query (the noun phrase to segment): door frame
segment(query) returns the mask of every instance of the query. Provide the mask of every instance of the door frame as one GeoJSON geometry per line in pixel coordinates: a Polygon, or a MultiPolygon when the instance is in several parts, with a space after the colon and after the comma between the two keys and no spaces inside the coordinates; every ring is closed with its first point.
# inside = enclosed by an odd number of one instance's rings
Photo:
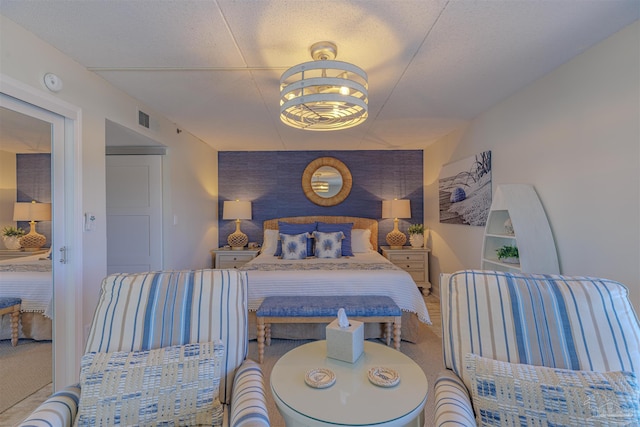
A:
{"type": "MultiPolygon", "coordinates": [[[[57,229],[64,231],[57,234],[56,250],[52,249],[52,262],[58,262],[60,258],[58,251],[63,245],[66,249],[67,260],[64,278],[64,286],[54,286],[53,298],[54,310],[53,333],[53,356],[54,364],[53,387],[54,391],[78,381],[78,369],[83,351],[82,279],[83,275],[82,218],[82,156],[81,123],[82,113],[81,109],[40,90],[0,73],[0,92],[17,100],[63,117],[64,121],[64,138],[63,147],[52,146],[52,157],[57,153],[63,157],[65,167],[63,171],[52,170],[53,177],[64,175],[64,224],[53,224],[55,234],[57,229]]],[[[33,109],[32,114],[37,110],[33,109]]]]}

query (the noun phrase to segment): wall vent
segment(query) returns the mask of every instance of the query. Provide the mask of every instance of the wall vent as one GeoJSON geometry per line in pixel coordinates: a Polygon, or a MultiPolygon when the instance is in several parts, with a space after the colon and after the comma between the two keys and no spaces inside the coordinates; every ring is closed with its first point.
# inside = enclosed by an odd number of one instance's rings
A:
{"type": "Polygon", "coordinates": [[[150,119],[149,115],[140,110],[138,111],[139,121],[139,125],[140,125],[148,129],[149,129],[150,125],[150,119]]]}

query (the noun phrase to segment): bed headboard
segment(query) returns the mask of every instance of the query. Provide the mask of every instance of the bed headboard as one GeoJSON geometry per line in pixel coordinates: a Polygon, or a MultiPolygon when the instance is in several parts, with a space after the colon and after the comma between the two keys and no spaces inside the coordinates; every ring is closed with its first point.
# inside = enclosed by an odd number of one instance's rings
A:
{"type": "Polygon", "coordinates": [[[293,223],[309,223],[314,222],[337,223],[354,223],[354,229],[369,229],[371,232],[371,243],[377,252],[378,246],[378,222],[376,219],[344,216],[299,216],[297,217],[288,217],[271,219],[263,221],[263,229],[278,229],[278,221],[293,223]]]}

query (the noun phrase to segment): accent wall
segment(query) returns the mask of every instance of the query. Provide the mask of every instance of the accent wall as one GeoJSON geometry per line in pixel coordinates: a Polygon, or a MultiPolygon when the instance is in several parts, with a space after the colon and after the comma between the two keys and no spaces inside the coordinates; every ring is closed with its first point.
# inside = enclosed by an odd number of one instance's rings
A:
{"type": "MultiPolygon", "coordinates": [[[[37,154],[16,154],[16,182],[17,186],[16,197],[17,202],[28,202],[35,201],[41,203],[51,203],[51,154],[47,153],[41,153],[37,154]]],[[[36,231],[46,237],[46,242],[44,247],[49,248],[52,241],[51,221],[41,221],[36,224],[36,231]]],[[[17,225],[28,233],[30,229],[30,225],[28,221],[18,221],[17,225]]]]}
{"type": "Polygon", "coordinates": [[[235,230],[235,221],[223,219],[223,202],[229,200],[252,201],[252,220],[242,220],[241,230],[249,236],[249,241],[262,243],[262,224],[264,220],[282,217],[315,215],[354,216],[379,219],[379,244],[384,246],[386,234],[393,229],[393,219],[381,219],[381,200],[397,198],[411,200],[411,219],[400,220],[399,229],[405,233],[410,223],[423,223],[423,150],[363,150],[359,151],[270,151],[248,152],[218,152],[219,213],[219,247],[227,245],[227,236],[235,230]],[[308,164],[319,157],[333,157],[343,162],[351,172],[353,184],[350,194],[342,203],[332,207],[319,206],[308,200],[304,194],[301,183],[303,173],[308,164]]]}

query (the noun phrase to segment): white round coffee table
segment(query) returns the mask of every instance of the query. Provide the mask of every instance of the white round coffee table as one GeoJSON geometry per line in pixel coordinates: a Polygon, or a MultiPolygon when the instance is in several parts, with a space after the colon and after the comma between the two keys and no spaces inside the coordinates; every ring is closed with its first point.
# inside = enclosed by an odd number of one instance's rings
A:
{"type": "Polygon", "coordinates": [[[273,367],[270,378],[271,388],[276,404],[288,427],[297,426],[365,426],[374,425],[383,427],[392,426],[411,426],[422,427],[424,423],[424,408],[428,392],[428,382],[422,369],[411,359],[395,349],[380,344],[364,341],[364,352],[354,364],[326,357],[326,340],[309,343],[293,349],[280,358],[273,367]],[[399,374],[400,380],[398,384],[392,387],[380,387],[370,382],[367,373],[371,367],[383,367],[392,369],[399,374]],[[310,387],[305,382],[305,374],[315,368],[328,368],[336,375],[336,382],[329,387],[321,389],[310,387]]]}

